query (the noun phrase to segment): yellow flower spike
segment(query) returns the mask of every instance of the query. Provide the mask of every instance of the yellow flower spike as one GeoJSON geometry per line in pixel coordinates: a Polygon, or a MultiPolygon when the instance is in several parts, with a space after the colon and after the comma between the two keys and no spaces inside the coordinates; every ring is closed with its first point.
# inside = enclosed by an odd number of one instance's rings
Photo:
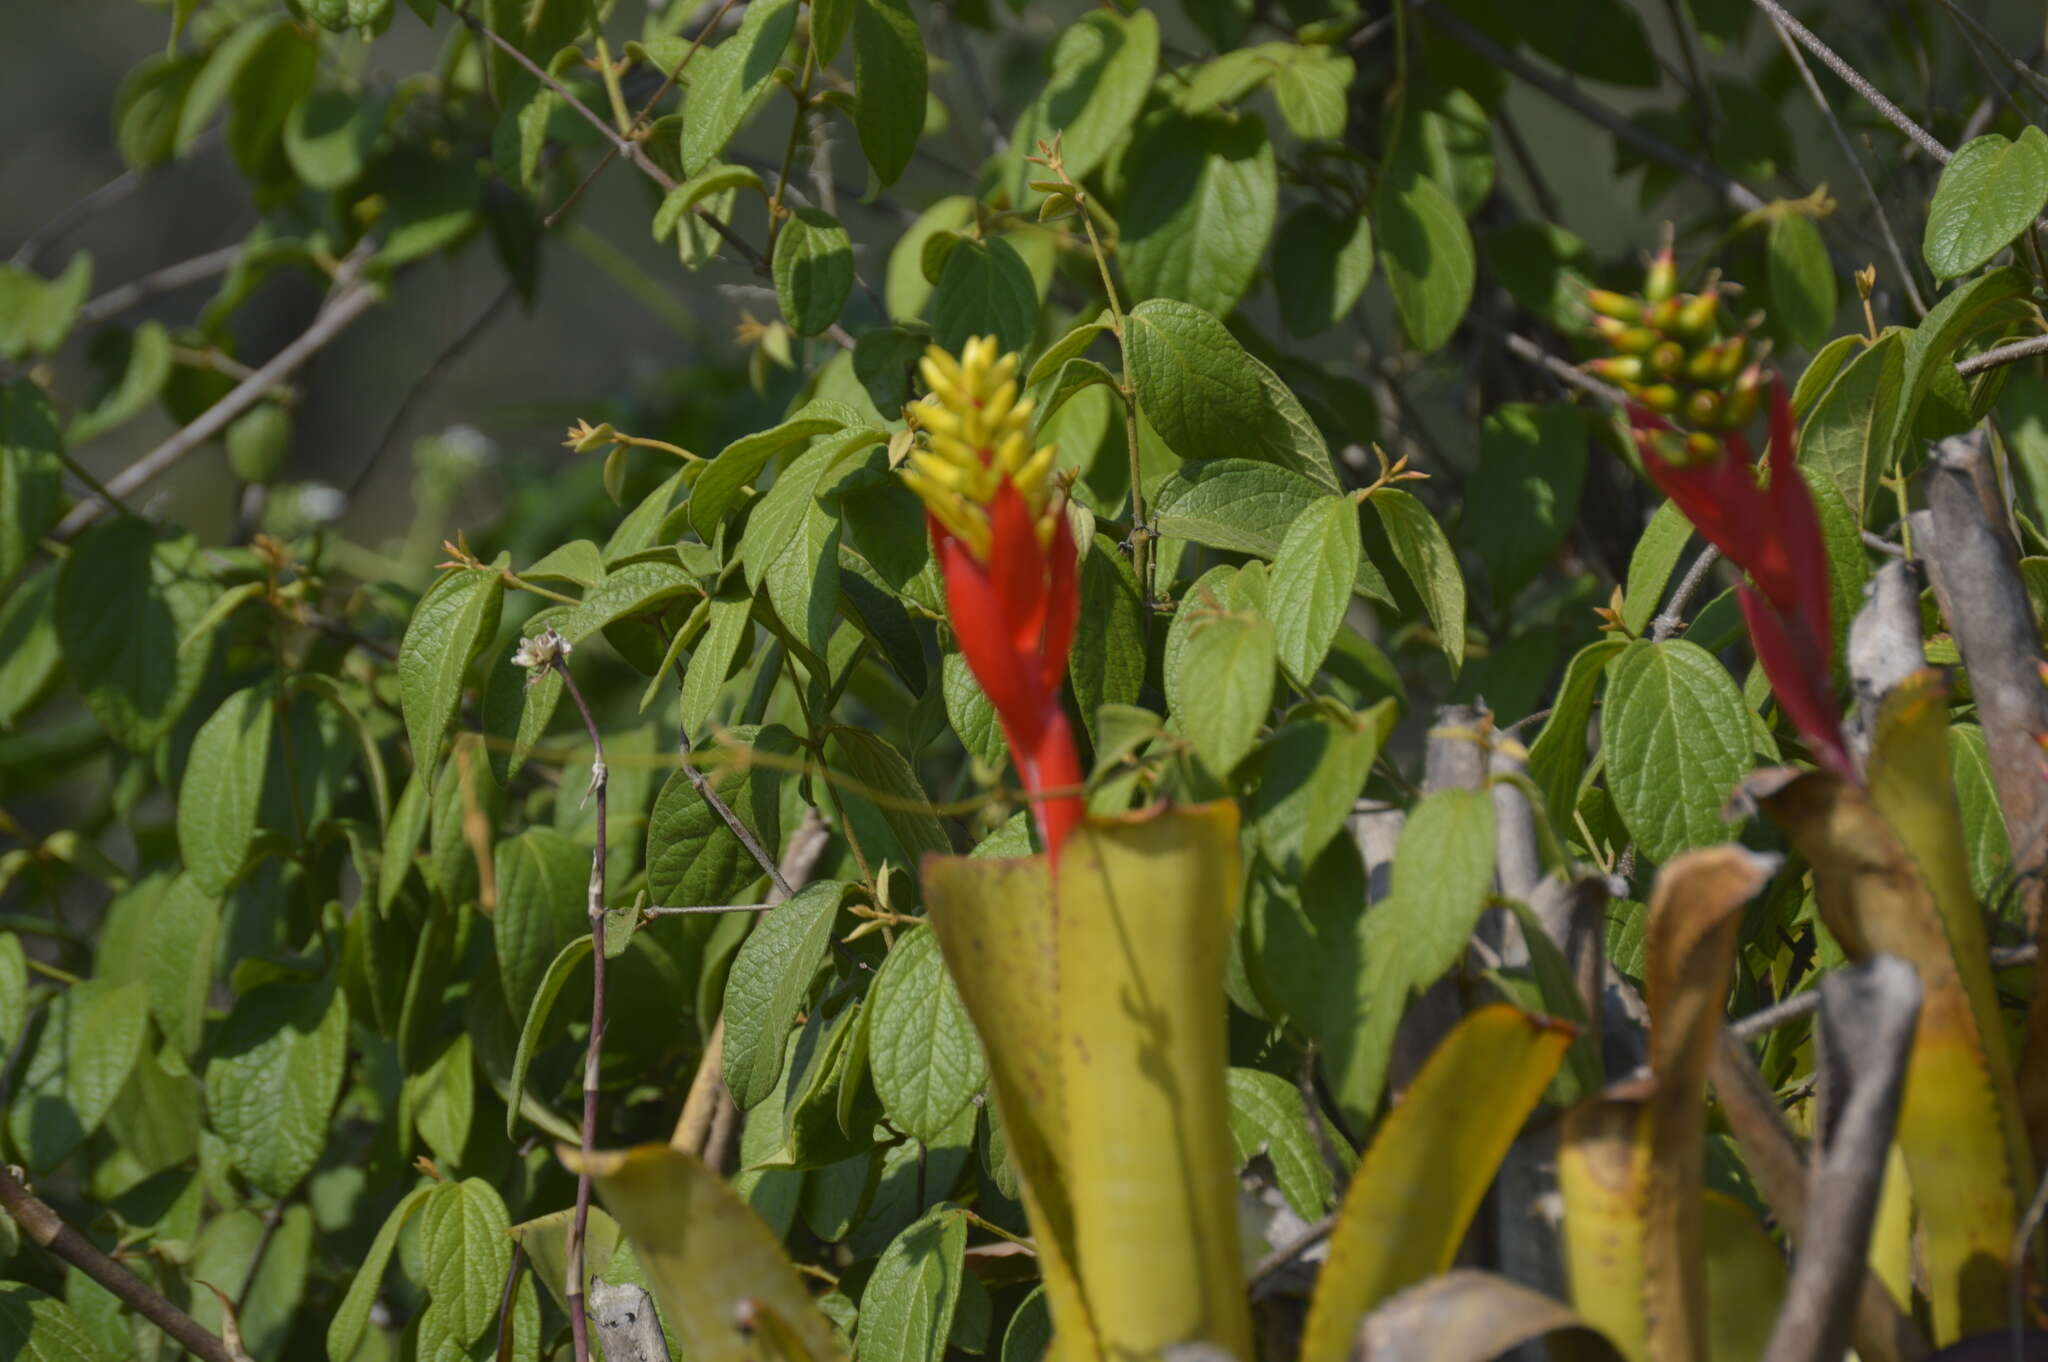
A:
{"type": "Polygon", "coordinates": [[[911,411],[920,443],[902,470],[905,481],[926,503],[937,521],[981,556],[987,554],[990,537],[988,510],[1006,479],[1016,486],[1032,512],[1041,540],[1048,542],[1058,513],[1053,492],[1054,446],[1033,447],[1030,422],[1037,404],[1022,392],[1019,355],[1001,352],[994,337],[968,339],[956,356],[933,345],[920,359],[918,368],[929,394],[911,411]]]}

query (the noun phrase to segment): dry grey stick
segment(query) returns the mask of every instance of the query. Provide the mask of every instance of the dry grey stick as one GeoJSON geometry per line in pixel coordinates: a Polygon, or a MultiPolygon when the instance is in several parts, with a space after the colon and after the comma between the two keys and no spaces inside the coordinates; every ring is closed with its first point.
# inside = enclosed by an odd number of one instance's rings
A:
{"type": "Polygon", "coordinates": [[[1763,1362],[1833,1362],[1848,1349],[1857,1299],[1868,1273],[1866,1260],[1921,1003],[1921,988],[1914,966],[1896,957],[1880,955],[1822,980],[1818,1033],[1819,1103],[1817,1150],[1810,1169],[1804,1222],[1787,1289],[1763,1362]]]}
{"type": "MultiPolygon", "coordinates": [[[[1723,1028],[1709,1072],[1716,1100],[1742,1151],[1744,1162],[1768,1206],[1784,1226],[1796,1249],[1805,1246],[1809,1210],[1806,1148],[1785,1124],[1777,1102],[1733,1029],[1723,1028]]],[[[1931,1351],[1930,1345],[1876,1275],[1865,1266],[1851,1328],[1854,1345],[1863,1358],[1916,1362],[1931,1351]]]]}
{"type": "Polygon", "coordinates": [[[190,259],[169,265],[89,300],[79,308],[75,322],[81,328],[96,325],[148,299],[229,272],[242,253],[245,244],[237,242],[190,259]]]}
{"type": "Polygon", "coordinates": [[[1955,367],[1958,373],[1966,377],[1985,370],[2048,352],[2048,335],[2043,335],[1993,348],[1958,362],[1955,367]]]}
{"type": "Polygon", "coordinates": [[[1953,158],[1951,152],[1917,123],[1779,4],[1774,0],[1754,0],[1755,4],[1780,27],[1826,65],[1882,116],[1944,166],[1953,158]]]}
{"type": "Polygon", "coordinates": [[[669,1353],[652,1297],[643,1287],[632,1283],[608,1283],[601,1277],[592,1277],[590,1292],[590,1310],[607,1362],[669,1362],[669,1353]]]}
{"type": "MultiPolygon", "coordinates": [[[[107,487],[117,498],[132,495],[223,430],[240,414],[254,406],[267,392],[307,362],[382,297],[381,287],[360,277],[373,247],[367,239],[343,261],[335,276],[334,290],[307,329],[205,412],[127,468],[107,480],[107,487]]],[[[110,508],[98,500],[78,503],[52,533],[59,540],[68,539],[99,518],[110,508]]]]}
{"type": "MultiPolygon", "coordinates": [[[[2040,675],[2040,641],[2012,542],[1985,507],[1983,493],[1991,474],[1987,445],[1982,431],[1942,441],[1934,450],[1925,475],[1933,542],[1918,546],[1927,559],[1936,594],[1969,674],[2015,865],[2023,871],[2040,867],[2048,850],[2048,781],[2044,781],[2039,736],[2048,733],[2048,691],[2040,675]]],[[[2031,892],[2026,901],[2026,919],[2031,931],[2041,927],[2040,894],[2031,892]]]]}
{"type": "Polygon", "coordinates": [[[1683,611],[1722,555],[1718,548],[1709,543],[1696,558],[1679,584],[1666,607],[1653,621],[1652,638],[1659,642],[1667,640],[1674,635],[1683,624],[1683,611]]]}
{"type": "Polygon", "coordinates": [[[1850,735],[1860,757],[1866,753],[1880,703],[1904,678],[1925,666],[1920,609],[1921,575],[1915,562],[1896,558],[1878,571],[1866,587],[1864,602],[1850,626],[1845,660],[1857,701],[1857,711],[1850,735]]]}

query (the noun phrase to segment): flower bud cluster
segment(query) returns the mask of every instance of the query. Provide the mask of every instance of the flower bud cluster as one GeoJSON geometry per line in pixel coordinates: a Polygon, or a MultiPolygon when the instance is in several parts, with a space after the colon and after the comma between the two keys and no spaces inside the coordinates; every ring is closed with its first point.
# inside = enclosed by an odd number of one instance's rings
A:
{"type": "Polygon", "coordinates": [[[1721,453],[1720,433],[1743,430],[1755,419],[1762,403],[1768,343],[1758,343],[1752,335],[1763,314],[1757,313],[1735,325],[1726,305],[1726,287],[1714,279],[1697,293],[1679,293],[1673,254],[1668,246],[1653,260],[1639,295],[1591,288],[1584,295],[1594,334],[1609,352],[1584,363],[1585,370],[1621,389],[1637,405],[1670,423],[1672,429],[1656,434],[1657,453],[1678,467],[1712,460],[1721,453]]]}

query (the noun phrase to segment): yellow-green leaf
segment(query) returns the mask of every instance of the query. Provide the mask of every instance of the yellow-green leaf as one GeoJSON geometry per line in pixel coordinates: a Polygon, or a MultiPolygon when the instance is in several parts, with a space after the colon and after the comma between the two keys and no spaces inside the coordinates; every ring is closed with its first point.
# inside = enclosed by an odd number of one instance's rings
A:
{"type": "Polygon", "coordinates": [[[1471,1014],[1438,1046],[1375,1137],[1353,1177],[1331,1236],[1329,1256],[1318,1281],[1304,1333],[1301,1362],[1339,1362],[1350,1357],[1361,1319],[1398,1290],[1449,1267],[1464,1233],[1511,1142],[1547,1088],[1573,1038],[1571,1029],[1498,1003],[1471,1014]]]}

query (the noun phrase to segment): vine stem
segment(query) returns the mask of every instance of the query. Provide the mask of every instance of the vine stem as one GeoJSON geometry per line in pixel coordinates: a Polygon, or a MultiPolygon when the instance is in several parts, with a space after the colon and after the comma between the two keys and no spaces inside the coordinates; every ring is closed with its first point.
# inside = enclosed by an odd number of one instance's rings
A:
{"type": "Polygon", "coordinates": [[[593,748],[591,792],[596,798],[595,839],[587,897],[587,912],[593,943],[593,999],[583,1078],[583,1107],[580,1136],[582,1158],[578,1176],[574,1215],[566,1246],[565,1301],[570,1319],[575,1362],[590,1362],[589,1325],[584,1302],[584,1259],[592,1180],[589,1172],[599,1107],[599,1076],[606,1017],[607,963],[604,938],[608,775],[601,734],[591,711],[566,663],[557,655],[551,662],[581,715],[593,748]]]}

